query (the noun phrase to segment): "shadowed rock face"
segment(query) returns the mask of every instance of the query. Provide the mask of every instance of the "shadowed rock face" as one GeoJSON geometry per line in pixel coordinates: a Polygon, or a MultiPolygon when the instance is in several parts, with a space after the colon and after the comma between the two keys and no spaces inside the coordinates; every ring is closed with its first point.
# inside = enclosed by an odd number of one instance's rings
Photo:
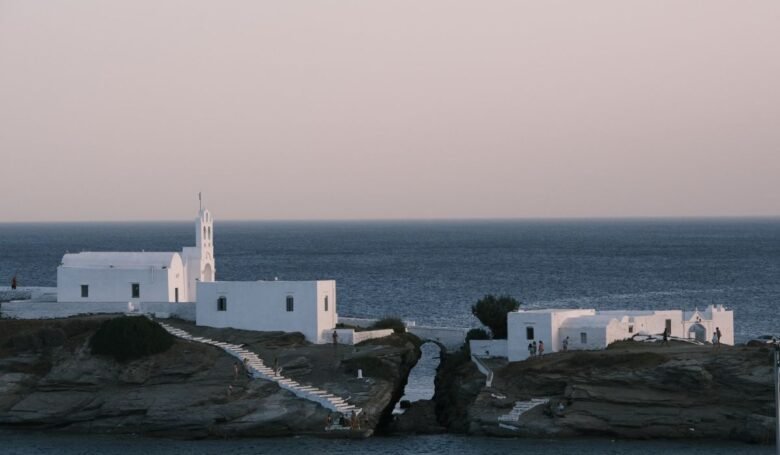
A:
{"type": "Polygon", "coordinates": [[[464,364],[456,377],[450,379],[458,382],[463,402],[454,404],[467,409],[449,428],[476,434],[543,437],[558,436],[603,436],[633,438],[708,438],[760,442],[774,442],[773,420],[774,407],[771,354],[766,348],[724,347],[716,351],[712,348],[686,345],[657,346],[628,343],[621,343],[605,351],[559,353],[528,361],[512,363],[491,361],[495,374],[493,387],[486,388],[482,379],[464,364]],[[516,421],[498,420],[500,416],[509,414],[518,401],[525,401],[534,398],[550,398],[549,404],[538,406],[523,414],[516,421]],[[478,393],[466,393],[466,388],[481,384],[478,393]]]}
{"type": "MultiPolygon", "coordinates": [[[[0,321],[0,425],[27,428],[57,428],[69,431],[104,433],[132,433],[189,438],[232,436],[276,436],[306,434],[323,434],[328,411],[317,404],[297,397],[268,381],[247,379],[241,366],[238,377],[234,377],[235,359],[217,348],[177,339],[173,346],[165,352],[126,363],[119,363],[109,358],[90,354],[88,339],[106,317],[87,317],[47,321],[0,321]]],[[[384,370],[385,377],[368,378],[360,382],[353,381],[340,360],[327,356],[332,372],[313,377],[312,366],[321,362],[322,346],[280,346],[278,337],[274,337],[275,342],[264,349],[280,358],[280,366],[288,367],[291,375],[302,380],[322,381],[340,390],[333,391],[348,396],[353,392],[359,405],[367,409],[368,435],[385,408],[392,407],[391,399],[406,380],[404,374],[416,360],[414,345],[374,346],[369,350],[348,353],[350,358],[377,357],[400,368],[384,370]]],[[[243,336],[254,332],[230,333],[233,342],[243,336]]],[[[355,436],[329,433],[328,436],[355,436]]]]}

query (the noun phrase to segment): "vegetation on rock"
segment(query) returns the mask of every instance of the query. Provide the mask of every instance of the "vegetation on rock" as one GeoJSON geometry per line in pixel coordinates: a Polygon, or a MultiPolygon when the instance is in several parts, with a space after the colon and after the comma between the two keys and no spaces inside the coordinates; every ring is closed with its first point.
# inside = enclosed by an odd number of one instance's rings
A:
{"type": "Polygon", "coordinates": [[[510,296],[496,296],[488,294],[472,306],[472,314],[478,318],[480,322],[489,328],[492,334],[494,339],[507,339],[507,314],[518,309],[520,305],[519,301],[510,296]]]}
{"type": "Polygon", "coordinates": [[[395,333],[403,333],[406,331],[406,327],[404,323],[400,318],[396,317],[386,317],[381,319],[374,323],[371,327],[372,330],[393,329],[395,333]]]}
{"type": "Polygon", "coordinates": [[[125,316],[105,321],[92,337],[90,344],[93,354],[110,356],[118,361],[123,362],[136,359],[166,351],[173,345],[174,338],[157,323],[145,317],[134,317],[125,316]]]}

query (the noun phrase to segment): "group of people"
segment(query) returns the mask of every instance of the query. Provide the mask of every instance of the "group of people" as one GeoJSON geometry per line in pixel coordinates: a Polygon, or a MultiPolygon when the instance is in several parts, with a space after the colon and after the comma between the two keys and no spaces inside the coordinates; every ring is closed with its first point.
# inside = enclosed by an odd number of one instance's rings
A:
{"type": "Polygon", "coordinates": [[[541,357],[544,352],[544,343],[541,339],[538,343],[534,340],[533,342],[528,344],[529,357],[535,357],[537,356],[541,357]]]}
{"type": "Polygon", "coordinates": [[[715,348],[719,347],[722,334],[719,328],[720,327],[716,327],[716,330],[713,332],[712,343],[715,348]]]}
{"type": "MultiPolygon", "coordinates": [[[[545,350],[545,346],[543,341],[541,340],[537,343],[535,340],[528,344],[529,357],[539,357],[543,355],[545,350]]],[[[562,351],[564,352],[568,351],[570,339],[567,335],[562,341],[562,351]]]]}

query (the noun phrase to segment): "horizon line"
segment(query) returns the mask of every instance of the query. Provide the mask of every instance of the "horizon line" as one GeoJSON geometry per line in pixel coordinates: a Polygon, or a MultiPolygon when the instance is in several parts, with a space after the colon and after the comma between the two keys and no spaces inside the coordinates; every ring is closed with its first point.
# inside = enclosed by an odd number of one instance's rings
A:
{"type": "MultiPolygon", "coordinates": [[[[517,217],[438,217],[416,218],[274,218],[270,219],[256,218],[222,218],[216,217],[215,222],[225,222],[246,223],[257,222],[280,223],[357,223],[408,222],[497,222],[530,221],[538,222],[551,221],[654,221],[670,220],[683,221],[727,220],[780,220],[780,213],[771,215],[630,215],[608,216],[539,216],[517,217]]],[[[80,223],[91,224],[132,223],[180,223],[190,222],[190,218],[179,218],[175,219],[134,219],[102,220],[98,219],[76,220],[32,220],[0,221],[0,225],[23,224],[76,224],[80,223]]]]}

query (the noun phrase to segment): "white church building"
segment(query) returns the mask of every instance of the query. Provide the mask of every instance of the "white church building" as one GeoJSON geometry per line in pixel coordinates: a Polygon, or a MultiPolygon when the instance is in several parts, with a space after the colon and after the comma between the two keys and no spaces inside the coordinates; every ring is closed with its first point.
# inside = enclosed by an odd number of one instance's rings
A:
{"type": "Polygon", "coordinates": [[[57,301],[62,303],[75,302],[123,303],[168,302],[195,302],[197,298],[197,282],[214,282],[215,268],[213,249],[213,220],[209,211],[201,208],[195,224],[196,247],[183,247],[182,252],[86,252],[65,254],[57,270],[57,301]]]}
{"type": "Polygon", "coordinates": [[[329,341],[338,319],[336,311],[336,282],[332,280],[314,281],[219,281],[198,283],[198,300],[196,310],[196,321],[197,325],[221,328],[233,328],[247,330],[301,332],[309,342],[324,343],[329,341]]]}
{"type": "MultiPolygon", "coordinates": [[[[707,342],[711,340],[715,330],[719,328],[722,335],[720,342],[729,345],[734,345],[733,311],[725,309],[722,305],[716,306],[710,305],[706,310],[688,312],[680,310],[648,311],[599,311],[592,309],[553,309],[519,310],[509,313],[507,322],[508,336],[506,342],[506,353],[509,361],[520,361],[529,357],[528,343],[543,341],[546,353],[562,351],[564,339],[568,339],[567,345],[569,350],[603,349],[613,342],[628,339],[638,335],[661,336],[665,330],[672,337],[707,342]]],[[[481,346],[476,343],[477,355],[481,346]]]]}
{"type": "Polygon", "coordinates": [[[336,282],[331,280],[309,281],[215,281],[214,234],[213,219],[209,211],[201,208],[195,223],[195,247],[184,247],[181,252],[84,252],[64,255],[57,271],[57,304],[41,303],[6,304],[4,308],[21,310],[23,319],[25,310],[32,317],[60,317],[86,313],[117,313],[134,312],[154,314],[158,317],[176,316],[183,319],[194,320],[197,325],[204,326],[262,331],[302,332],[309,342],[322,343],[330,341],[338,319],[336,308],[336,282]]]}

